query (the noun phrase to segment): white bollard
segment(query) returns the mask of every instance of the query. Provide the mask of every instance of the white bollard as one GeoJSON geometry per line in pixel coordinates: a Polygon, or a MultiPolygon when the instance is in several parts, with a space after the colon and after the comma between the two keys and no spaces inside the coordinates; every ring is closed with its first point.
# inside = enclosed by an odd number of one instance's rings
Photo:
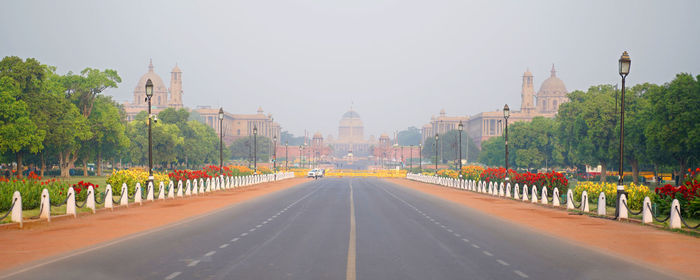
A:
{"type": "Polygon", "coordinates": [[[556,206],[560,206],[559,193],[559,192],[558,188],[554,188],[553,191],[553,205],[556,206]]]}
{"type": "Polygon", "coordinates": [[[574,209],[573,197],[573,193],[571,189],[568,189],[567,192],[567,200],[566,198],[567,204],[567,209],[574,209]]]}
{"type": "Polygon", "coordinates": [[[202,177],[201,179],[200,177],[199,182],[199,193],[204,193],[205,191],[205,182],[202,177]]]}
{"type": "MultiPolygon", "coordinates": [[[[159,185],[159,192],[158,199],[160,200],[164,200],[165,198],[165,187],[163,182],[161,181],[159,185]]],[[[172,190],[172,185],[171,183],[170,190],[172,190]]]]}
{"type": "Polygon", "coordinates": [[[502,182],[499,184],[498,195],[502,197],[503,195],[504,197],[504,188],[505,190],[504,183],[502,182]]]}
{"type": "Polygon", "coordinates": [[[21,195],[19,191],[14,191],[13,196],[14,206],[12,207],[11,220],[12,222],[16,222],[19,223],[20,229],[23,225],[22,200],[21,195]]]}
{"type": "Polygon", "coordinates": [[[620,196],[620,200],[618,202],[620,206],[617,208],[619,208],[618,219],[628,219],[629,217],[629,213],[627,212],[630,210],[626,207],[625,206],[627,203],[627,199],[625,194],[623,194],[620,196]]]}
{"type": "Polygon", "coordinates": [[[517,182],[514,187],[513,196],[513,197],[515,200],[519,200],[520,198],[519,194],[520,192],[519,184],[517,182]]]}
{"type": "Polygon", "coordinates": [[[198,182],[198,181],[199,180],[195,179],[193,184],[192,193],[193,195],[197,195],[199,191],[198,182]]]}
{"type": "MultiPolygon", "coordinates": [[[[121,191],[120,205],[124,205],[128,207],[128,188],[126,184],[127,183],[123,183],[121,191]]],[[[137,187],[138,185],[140,189],[140,186],[137,182],[137,187]]]]}
{"type": "Polygon", "coordinates": [[[134,199],[134,203],[139,203],[137,204],[142,205],[142,188],[139,182],[136,183],[134,199]]]}
{"type": "Polygon", "coordinates": [[[86,207],[92,210],[93,215],[96,211],[95,191],[92,185],[91,185],[89,186],[88,187],[88,191],[86,203],[86,207]]]}
{"type": "Polygon", "coordinates": [[[526,185],[523,186],[522,195],[522,201],[525,202],[529,200],[528,197],[528,186],[526,185]]]}
{"type": "Polygon", "coordinates": [[[147,187],[147,195],[146,200],[149,201],[153,201],[154,199],[154,187],[153,182],[148,182],[147,187]]]}
{"type": "Polygon", "coordinates": [[[538,202],[537,195],[537,186],[535,185],[534,184],[531,188],[531,201],[532,203],[536,203],[538,202]]]}
{"type": "Polygon", "coordinates": [[[680,205],[678,200],[674,199],[672,202],[670,211],[669,226],[672,229],[681,228],[681,218],[679,214],[680,210],[680,205]]]}
{"type": "Polygon", "coordinates": [[[108,183],[105,189],[104,206],[104,208],[109,208],[107,209],[113,210],[113,199],[112,186],[109,184],[108,183]]]}
{"type": "MultiPolygon", "coordinates": [[[[168,194],[167,198],[171,198],[174,199],[175,197],[175,189],[174,182],[170,180],[168,194]]],[[[178,186],[177,191],[180,195],[181,197],[182,191],[182,182],[180,181],[178,181],[178,186]]]]}
{"type": "Polygon", "coordinates": [[[604,191],[603,193],[602,191],[599,195],[597,207],[597,214],[600,215],[606,215],[606,199],[604,191]]]}
{"type": "Polygon", "coordinates": [[[547,205],[548,203],[548,199],[547,190],[546,186],[543,186],[542,189],[541,193],[541,197],[540,201],[542,205],[543,204],[547,205]]]}
{"type": "Polygon", "coordinates": [[[651,202],[649,197],[645,197],[643,202],[642,217],[642,222],[646,224],[651,223],[653,222],[653,218],[651,210],[651,202]]]}
{"type": "Polygon", "coordinates": [[[581,199],[582,203],[581,201],[581,211],[585,212],[589,212],[589,207],[588,196],[587,191],[584,190],[582,193],[581,199]]]}
{"type": "Polygon", "coordinates": [[[73,187],[69,187],[68,190],[66,205],[66,214],[68,215],[72,215],[77,218],[76,205],[76,195],[75,191],[73,187]]]}
{"type": "Polygon", "coordinates": [[[505,197],[510,198],[511,196],[511,185],[512,184],[508,183],[506,185],[505,197]]]}
{"type": "Polygon", "coordinates": [[[50,222],[50,197],[49,193],[47,189],[43,189],[42,191],[40,203],[40,218],[46,218],[48,222],[49,220],[50,222]]]}

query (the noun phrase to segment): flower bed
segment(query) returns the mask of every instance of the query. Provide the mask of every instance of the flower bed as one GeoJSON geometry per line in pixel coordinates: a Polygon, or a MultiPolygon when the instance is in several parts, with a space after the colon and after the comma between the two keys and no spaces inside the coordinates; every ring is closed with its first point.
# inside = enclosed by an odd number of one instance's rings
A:
{"type": "Polygon", "coordinates": [[[476,166],[473,165],[469,166],[463,166],[461,172],[463,176],[463,179],[470,180],[478,181],[479,180],[481,175],[484,170],[484,168],[480,166],[476,166]]]}
{"type": "MultiPolygon", "coordinates": [[[[121,187],[123,183],[127,183],[128,195],[133,195],[135,192],[135,186],[138,181],[142,186],[143,190],[145,190],[148,179],[148,173],[145,169],[137,168],[131,168],[133,169],[115,171],[107,178],[106,182],[112,186],[112,190],[113,196],[117,198],[121,196],[121,187]]],[[[170,181],[170,177],[165,173],[154,172],[154,188],[157,188],[162,181],[167,186],[170,181]]]]}
{"type": "Polygon", "coordinates": [[[654,201],[657,203],[659,211],[667,214],[670,210],[670,206],[673,199],[678,199],[681,207],[681,214],[685,217],[700,218],[700,168],[693,170],[689,169],[690,175],[688,180],[683,185],[675,187],[669,184],[655,190],[658,198],[654,201]]]}
{"type": "MultiPolygon", "coordinates": [[[[574,188],[573,193],[574,197],[579,198],[584,190],[588,192],[589,200],[592,204],[597,205],[599,195],[601,192],[605,193],[606,199],[606,205],[611,207],[616,205],[617,193],[617,183],[581,182],[574,188]]],[[[653,202],[657,195],[647,187],[643,185],[639,185],[632,183],[624,187],[626,192],[627,190],[628,206],[633,210],[637,210],[642,209],[643,199],[648,196],[653,202]]]]}
{"type": "MultiPolygon", "coordinates": [[[[488,182],[494,182],[498,183],[505,182],[506,174],[508,174],[511,184],[518,184],[522,186],[526,185],[531,186],[538,186],[539,190],[544,186],[548,187],[548,194],[551,195],[554,188],[558,188],[560,193],[566,193],[568,189],[568,181],[565,176],[561,173],[553,171],[546,173],[530,173],[532,172],[519,173],[514,170],[510,169],[506,172],[506,168],[483,168],[479,166],[467,166],[462,168],[463,179],[488,182]]],[[[452,170],[445,169],[437,171],[437,175],[443,177],[458,178],[459,173],[452,170]]]]}
{"type": "MultiPolygon", "coordinates": [[[[42,190],[46,188],[49,192],[51,203],[56,204],[63,203],[66,199],[70,185],[66,182],[55,179],[48,179],[44,180],[33,172],[30,172],[26,178],[22,179],[13,179],[0,177],[0,197],[4,198],[0,200],[0,211],[8,211],[12,203],[12,196],[15,191],[19,191],[22,197],[22,206],[23,210],[28,210],[38,208],[40,204],[40,198],[42,190]]],[[[86,199],[88,186],[93,185],[94,188],[98,188],[91,183],[82,181],[72,186],[76,192],[76,201],[82,201],[86,199]]]]}

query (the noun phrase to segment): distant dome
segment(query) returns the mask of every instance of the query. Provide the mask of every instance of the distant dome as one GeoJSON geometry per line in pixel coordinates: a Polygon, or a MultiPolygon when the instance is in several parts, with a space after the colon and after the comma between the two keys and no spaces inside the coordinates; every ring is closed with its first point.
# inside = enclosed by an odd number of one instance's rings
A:
{"type": "Polygon", "coordinates": [[[553,64],[551,72],[551,76],[543,82],[540,89],[538,93],[538,97],[553,96],[565,96],[568,92],[563,81],[556,76],[556,71],[553,64]]]}
{"type": "Polygon", "coordinates": [[[143,91],[145,94],[145,86],[147,79],[151,79],[154,87],[153,89],[155,93],[163,92],[167,94],[167,89],[163,81],[159,75],[154,72],[153,67],[152,61],[149,65],[149,71],[140,78],[138,83],[135,89],[137,91],[143,91]]]}
{"type": "Polygon", "coordinates": [[[316,132],[313,137],[314,138],[323,138],[322,134],[320,132],[316,132]]]}
{"type": "Polygon", "coordinates": [[[343,114],[342,118],[345,119],[349,119],[354,118],[359,119],[360,117],[360,115],[356,112],[352,110],[350,110],[343,114]]]}

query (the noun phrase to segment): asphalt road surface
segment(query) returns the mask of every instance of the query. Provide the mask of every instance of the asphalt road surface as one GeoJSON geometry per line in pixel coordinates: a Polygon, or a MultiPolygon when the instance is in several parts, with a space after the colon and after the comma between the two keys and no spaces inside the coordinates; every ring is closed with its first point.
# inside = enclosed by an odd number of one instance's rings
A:
{"type": "Polygon", "coordinates": [[[8,279],[668,279],[668,276],[633,263],[535,232],[521,226],[493,219],[477,211],[375,178],[323,178],[236,205],[211,214],[80,251],[68,257],[48,260],[16,270],[8,279]]]}

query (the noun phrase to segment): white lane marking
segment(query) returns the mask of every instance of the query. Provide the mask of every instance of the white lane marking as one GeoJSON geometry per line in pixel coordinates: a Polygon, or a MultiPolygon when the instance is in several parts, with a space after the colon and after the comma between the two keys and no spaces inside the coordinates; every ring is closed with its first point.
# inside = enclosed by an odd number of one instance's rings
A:
{"type": "Polygon", "coordinates": [[[448,232],[453,233],[453,230],[451,229],[446,229],[448,232]]]}
{"type": "Polygon", "coordinates": [[[229,244],[227,243],[226,244],[222,244],[222,245],[218,247],[220,248],[225,248],[229,246],[229,244]]]}
{"type": "Polygon", "coordinates": [[[263,225],[269,222],[267,221],[263,221],[262,223],[263,225]]]}
{"type": "Polygon", "coordinates": [[[445,229],[447,227],[445,225],[441,225],[440,224],[441,228],[445,229]]]}
{"type": "Polygon", "coordinates": [[[356,280],[356,226],[353,194],[352,181],[349,182],[350,190],[350,227],[349,240],[347,260],[346,271],[346,280],[356,280]]]}
{"type": "Polygon", "coordinates": [[[508,266],[509,264],[506,262],[500,259],[498,259],[497,262],[498,262],[502,265],[504,266],[508,266]]]}
{"type": "Polygon", "coordinates": [[[515,273],[522,277],[523,278],[529,278],[528,275],[527,275],[524,273],[518,270],[514,270],[514,274],[515,273]]]}
{"type": "Polygon", "coordinates": [[[245,236],[249,234],[246,232],[245,232],[241,234],[241,236],[245,236]]]}
{"type": "Polygon", "coordinates": [[[180,276],[181,272],[174,272],[163,279],[168,280],[170,280],[176,278],[179,274],[180,276]]]}
{"type": "Polygon", "coordinates": [[[460,236],[461,238],[461,235],[457,233],[454,233],[454,236],[459,238],[460,236]]]}
{"type": "Polygon", "coordinates": [[[488,256],[493,256],[493,254],[489,252],[484,250],[484,251],[481,252],[488,256]]]}
{"type": "Polygon", "coordinates": [[[191,262],[186,266],[191,267],[196,266],[200,261],[201,260],[195,260],[191,262]]]}
{"type": "Polygon", "coordinates": [[[472,244],[472,247],[476,248],[480,248],[478,245],[474,244],[472,244]]]}
{"type": "Polygon", "coordinates": [[[469,240],[465,238],[461,239],[465,242],[469,242],[469,240]]]}
{"type": "Polygon", "coordinates": [[[232,239],[231,238],[231,242],[235,242],[240,239],[237,237],[232,239]]]}
{"type": "Polygon", "coordinates": [[[262,224],[258,224],[260,225],[256,225],[256,228],[258,228],[262,227],[262,224]]]}
{"type": "Polygon", "coordinates": [[[248,231],[251,232],[252,232],[256,230],[256,228],[253,228],[248,231]]]}
{"type": "Polygon", "coordinates": [[[213,255],[217,252],[215,251],[211,251],[207,253],[203,256],[207,256],[208,257],[213,255]]]}

